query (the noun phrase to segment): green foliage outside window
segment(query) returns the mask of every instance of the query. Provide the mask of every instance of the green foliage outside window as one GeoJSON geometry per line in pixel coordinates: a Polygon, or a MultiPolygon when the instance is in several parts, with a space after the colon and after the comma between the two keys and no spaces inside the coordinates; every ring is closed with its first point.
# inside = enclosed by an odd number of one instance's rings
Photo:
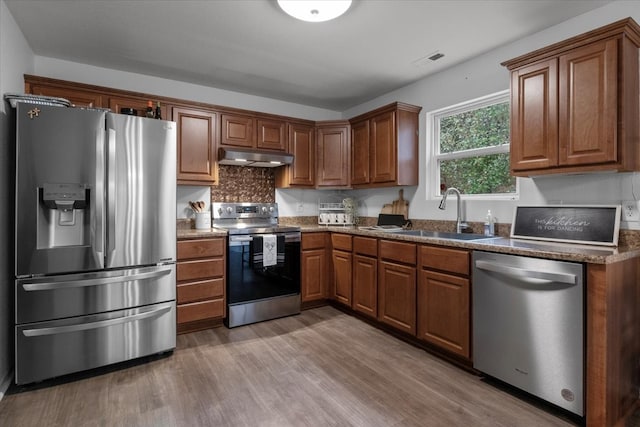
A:
{"type": "MultiPolygon", "coordinates": [[[[440,153],[444,154],[482,148],[501,146],[509,143],[509,102],[504,102],[440,118],[440,153]]],[[[510,175],[509,153],[488,154],[477,154],[462,158],[440,160],[440,175],[441,189],[456,187],[464,194],[479,194],[516,193],[516,179],[510,175]]]]}

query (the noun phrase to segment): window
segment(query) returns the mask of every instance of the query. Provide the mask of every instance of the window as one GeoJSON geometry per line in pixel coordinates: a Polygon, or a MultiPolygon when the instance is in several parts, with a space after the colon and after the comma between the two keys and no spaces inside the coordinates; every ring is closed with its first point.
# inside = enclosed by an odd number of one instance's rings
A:
{"type": "Polygon", "coordinates": [[[509,90],[459,104],[428,113],[427,118],[428,131],[427,136],[430,140],[428,161],[430,173],[428,177],[431,183],[428,187],[434,198],[439,198],[448,187],[456,187],[465,197],[500,198],[516,199],[517,195],[517,180],[510,174],[509,155],[509,90]]]}

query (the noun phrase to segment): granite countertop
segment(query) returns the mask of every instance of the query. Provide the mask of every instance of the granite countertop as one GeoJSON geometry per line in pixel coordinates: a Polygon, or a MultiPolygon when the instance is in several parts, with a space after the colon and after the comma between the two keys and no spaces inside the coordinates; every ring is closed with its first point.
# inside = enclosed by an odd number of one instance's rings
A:
{"type": "Polygon", "coordinates": [[[226,237],[228,232],[222,230],[216,229],[185,229],[177,228],[177,240],[201,239],[205,238],[226,237]]]}
{"type": "Polygon", "coordinates": [[[636,257],[640,257],[640,246],[627,247],[621,246],[614,248],[602,246],[549,242],[499,237],[470,241],[396,234],[385,231],[372,230],[350,227],[334,227],[302,225],[301,232],[321,232],[326,231],[411,242],[430,244],[476,250],[482,250],[509,254],[529,256],[550,259],[598,264],[607,264],[617,262],[636,257]]]}
{"type": "MultiPolygon", "coordinates": [[[[640,246],[621,246],[614,248],[601,246],[560,243],[498,237],[475,240],[459,240],[434,237],[404,235],[383,231],[352,227],[335,227],[304,224],[300,226],[302,232],[334,232],[417,243],[430,244],[474,250],[479,250],[559,260],[599,264],[608,264],[640,256],[640,246]]],[[[177,227],[177,240],[183,240],[222,237],[228,236],[226,231],[215,229],[192,229],[177,227]]]]}

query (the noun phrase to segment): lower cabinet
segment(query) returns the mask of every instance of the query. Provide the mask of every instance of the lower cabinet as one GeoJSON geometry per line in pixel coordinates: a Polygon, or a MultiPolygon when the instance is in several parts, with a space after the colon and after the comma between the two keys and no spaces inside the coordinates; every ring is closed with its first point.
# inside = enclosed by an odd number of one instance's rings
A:
{"type": "Polygon", "coordinates": [[[416,244],[380,240],[379,245],[378,276],[378,320],[410,335],[416,335],[416,244]]]}
{"type": "Polygon", "coordinates": [[[208,328],[219,324],[226,314],[225,288],[226,250],[225,238],[213,238],[209,239],[182,240],[177,243],[177,316],[177,333],[183,333],[208,328]]]}
{"type": "Polygon", "coordinates": [[[469,265],[470,251],[430,246],[421,246],[419,251],[420,255],[420,266],[417,295],[417,337],[422,340],[468,359],[471,358],[470,332],[471,328],[470,313],[470,295],[469,265]]]}
{"type": "Polygon", "coordinates": [[[351,307],[352,301],[352,237],[349,235],[332,233],[331,238],[332,244],[333,288],[332,298],[340,303],[351,307]]]}
{"type": "Polygon", "coordinates": [[[363,314],[376,318],[378,313],[377,306],[377,246],[377,239],[364,237],[353,237],[353,274],[352,309],[363,314]]]}
{"type": "Polygon", "coordinates": [[[321,233],[303,233],[301,243],[301,301],[305,303],[325,300],[328,296],[327,287],[327,271],[328,267],[326,246],[328,242],[328,234],[323,232],[321,233]]]}

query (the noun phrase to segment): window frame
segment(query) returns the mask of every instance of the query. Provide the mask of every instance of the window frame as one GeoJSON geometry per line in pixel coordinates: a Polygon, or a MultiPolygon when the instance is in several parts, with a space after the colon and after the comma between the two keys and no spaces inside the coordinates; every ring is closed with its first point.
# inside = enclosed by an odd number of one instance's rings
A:
{"type": "MultiPolygon", "coordinates": [[[[426,195],[428,200],[434,200],[443,198],[440,188],[440,174],[439,161],[475,157],[482,155],[510,153],[509,141],[503,145],[457,151],[450,153],[440,153],[439,139],[440,135],[440,122],[442,118],[466,112],[501,103],[510,102],[510,92],[508,89],[428,112],[426,115],[427,161],[428,168],[426,188],[426,195]]],[[[519,200],[520,179],[516,176],[515,193],[481,194],[460,194],[463,199],[474,200],[519,200]]]]}

